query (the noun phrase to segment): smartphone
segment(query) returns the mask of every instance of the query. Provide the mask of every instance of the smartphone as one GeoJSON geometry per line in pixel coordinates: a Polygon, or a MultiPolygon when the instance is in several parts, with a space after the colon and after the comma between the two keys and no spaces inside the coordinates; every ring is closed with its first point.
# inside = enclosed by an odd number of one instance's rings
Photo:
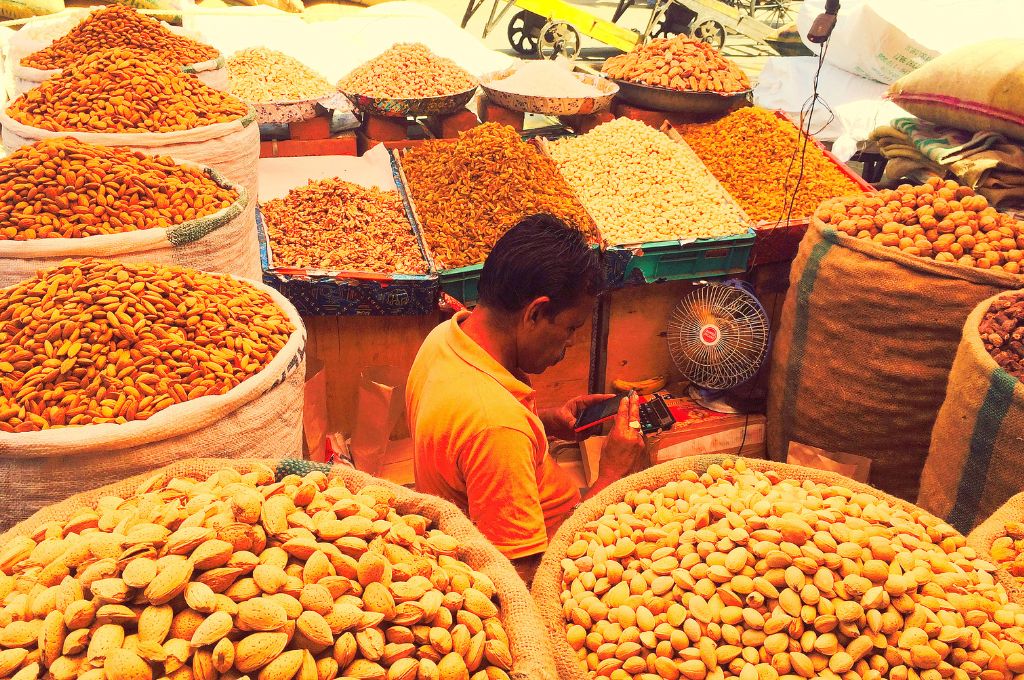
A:
{"type": "Polygon", "coordinates": [[[622,395],[618,395],[609,399],[587,407],[578,417],[574,428],[577,433],[581,432],[613,419],[617,414],[620,402],[625,397],[632,396],[632,392],[622,395]]]}

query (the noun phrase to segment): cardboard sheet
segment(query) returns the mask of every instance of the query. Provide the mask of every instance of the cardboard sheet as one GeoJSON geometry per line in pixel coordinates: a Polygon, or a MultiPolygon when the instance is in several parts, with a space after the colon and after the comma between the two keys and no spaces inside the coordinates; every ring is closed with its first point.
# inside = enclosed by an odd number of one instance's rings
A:
{"type": "Polygon", "coordinates": [[[362,156],[325,156],[270,158],[260,158],[258,168],[259,189],[261,202],[277,198],[283,198],[291,189],[306,185],[309,181],[336,177],[368,188],[377,187],[383,190],[397,191],[387,151],[383,145],[378,145],[362,156]]]}

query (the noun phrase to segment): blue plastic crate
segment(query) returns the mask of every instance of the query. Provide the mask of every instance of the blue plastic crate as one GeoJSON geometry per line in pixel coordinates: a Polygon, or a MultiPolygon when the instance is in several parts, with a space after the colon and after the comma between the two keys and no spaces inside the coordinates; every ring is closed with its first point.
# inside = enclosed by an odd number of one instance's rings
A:
{"type": "MultiPolygon", "coordinates": [[[[276,289],[292,302],[302,316],[342,316],[365,315],[369,316],[424,315],[437,311],[439,293],[439,280],[428,260],[429,273],[425,275],[343,273],[321,274],[298,274],[291,270],[286,273],[271,268],[268,239],[261,214],[257,208],[257,226],[264,283],[276,289]]],[[[424,246],[420,240],[421,253],[424,246]]]]}

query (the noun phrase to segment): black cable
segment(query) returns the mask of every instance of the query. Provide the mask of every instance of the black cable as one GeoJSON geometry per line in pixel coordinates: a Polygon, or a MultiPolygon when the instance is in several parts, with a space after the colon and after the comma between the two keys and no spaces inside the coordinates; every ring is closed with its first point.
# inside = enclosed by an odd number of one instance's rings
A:
{"type": "Polygon", "coordinates": [[[743,449],[746,440],[749,422],[750,417],[749,413],[745,414],[745,419],[741,441],[739,448],[736,455],[742,456],[743,449]]]}

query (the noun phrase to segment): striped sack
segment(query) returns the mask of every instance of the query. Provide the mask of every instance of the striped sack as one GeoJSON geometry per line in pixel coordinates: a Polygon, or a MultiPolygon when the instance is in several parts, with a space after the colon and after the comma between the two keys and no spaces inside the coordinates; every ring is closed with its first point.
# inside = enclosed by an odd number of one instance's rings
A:
{"type": "Polygon", "coordinates": [[[948,522],[963,533],[967,533],[993,513],[1014,494],[1024,489],[1024,384],[997,365],[984,346],[979,331],[981,322],[995,298],[991,298],[979,304],[967,319],[962,338],[950,373],[946,395],[933,429],[929,455],[924,468],[918,505],[948,522]]]}
{"type": "Polygon", "coordinates": [[[767,449],[770,460],[785,461],[791,440],[832,452],[857,454],[872,459],[869,483],[878,489],[911,501],[917,498],[920,476],[929,448],[932,427],[946,392],[946,382],[966,318],[979,302],[1001,291],[1024,287],[1024,277],[937,262],[842,234],[815,216],[810,225],[791,269],[791,283],[774,341],[769,392],[767,449]]]}

